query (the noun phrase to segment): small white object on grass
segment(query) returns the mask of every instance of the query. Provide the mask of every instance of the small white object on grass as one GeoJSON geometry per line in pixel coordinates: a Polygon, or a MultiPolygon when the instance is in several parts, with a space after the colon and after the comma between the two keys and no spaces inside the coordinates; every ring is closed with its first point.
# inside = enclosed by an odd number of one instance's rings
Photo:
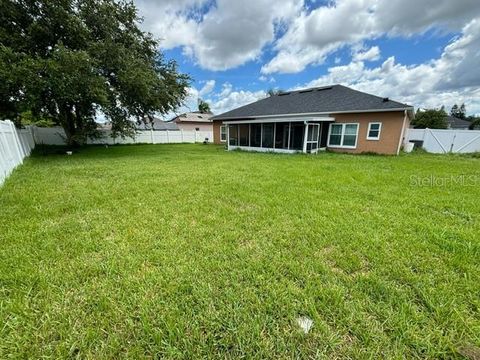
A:
{"type": "Polygon", "coordinates": [[[298,318],[297,319],[297,323],[304,333],[306,334],[309,332],[313,325],[313,320],[305,316],[303,316],[298,318]]]}
{"type": "Polygon", "coordinates": [[[67,151],[67,153],[66,151],[67,155],[71,155],[74,153],[71,151],[67,151]]]}

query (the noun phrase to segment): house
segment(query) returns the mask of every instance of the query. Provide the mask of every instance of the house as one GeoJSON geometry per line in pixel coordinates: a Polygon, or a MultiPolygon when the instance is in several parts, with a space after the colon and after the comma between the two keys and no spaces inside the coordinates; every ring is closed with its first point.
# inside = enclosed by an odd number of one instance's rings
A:
{"type": "Polygon", "coordinates": [[[328,149],[333,151],[358,153],[369,152],[384,154],[398,154],[406,131],[414,114],[412,106],[362,92],[340,85],[334,85],[280,93],[213,117],[214,143],[220,144],[225,143],[229,150],[238,149],[258,151],[268,151],[288,153],[296,152],[315,153],[320,149],[328,149]]]}
{"type": "Polygon", "coordinates": [[[140,121],[136,123],[136,130],[142,131],[149,130],[159,131],[172,130],[179,130],[179,127],[174,123],[167,122],[161,119],[154,117],[152,121],[150,121],[147,119],[144,121],[140,121]]]}
{"type": "Polygon", "coordinates": [[[454,116],[447,116],[447,120],[448,128],[450,129],[465,130],[469,130],[469,128],[471,124],[471,122],[463,119],[458,118],[454,116]]]}
{"type": "Polygon", "coordinates": [[[199,131],[212,132],[213,128],[213,123],[211,119],[213,115],[212,113],[188,112],[177,116],[168,122],[173,123],[177,125],[179,129],[184,130],[194,130],[199,131]]]}

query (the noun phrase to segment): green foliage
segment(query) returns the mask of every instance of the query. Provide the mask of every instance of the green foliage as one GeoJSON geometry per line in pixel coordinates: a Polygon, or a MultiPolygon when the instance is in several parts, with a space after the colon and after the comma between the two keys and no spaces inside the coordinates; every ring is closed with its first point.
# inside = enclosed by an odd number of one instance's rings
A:
{"type": "Polygon", "coordinates": [[[205,101],[201,99],[198,99],[198,110],[202,113],[211,113],[210,105],[205,101]]]}
{"type": "Polygon", "coordinates": [[[450,115],[460,119],[466,119],[466,107],[464,103],[463,103],[459,106],[456,104],[453,105],[450,112],[450,115]]]}
{"type": "Polygon", "coordinates": [[[471,122],[469,129],[473,130],[476,129],[480,128],[480,117],[472,116],[470,116],[466,119],[471,122]]]}
{"type": "Polygon", "coordinates": [[[22,113],[21,112],[19,119],[19,125],[34,125],[38,127],[51,127],[55,126],[55,122],[51,119],[43,117],[35,117],[32,113],[31,111],[26,111],[22,113]]]}
{"type": "Polygon", "coordinates": [[[22,112],[30,111],[35,118],[50,118],[63,127],[70,144],[79,144],[96,132],[95,116],[100,110],[112,123],[112,129],[115,135],[126,136],[134,134],[134,124],[131,120],[138,120],[156,113],[166,114],[183,103],[189,81],[188,76],[178,73],[175,62],[164,60],[158,49],[158,43],[150,34],[142,32],[138,26],[139,18],[134,4],[126,1],[102,0],[22,1],[5,0],[0,2],[0,117],[17,119],[22,112]]]}
{"type": "Polygon", "coordinates": [[[424,154],[410,154],[398,157],[345,155],[327,152],[314,156],[225,152],[221,146],[183,145],[140,145],[83,148],[71,156],[36,154],[19,167],[0,189],[0,359],[418,359],[457,359],[459,349],[480,347],[479,287],[480,281],[480,187],[451,183],[429,187],[430,178],[447,179],[480,175],[480,158],[424,154]],[[309,316],[315,323],[307,336],[295,325],[297,316],[309,316]]]}
{"type": "Polygon", "coordinates": [[[441,109],[440,110],[434,109],[428,109],[423,111],[417,110],[415,117],[411,122],[414,128],[446,129],[448,126],[447,119],[447,115],[445,111],[441,109]]]}
{"type": "Polygon", "coordinates": [[[276,89],[270,88],[272,89],[268,89],[266,93],[267,95],[267,97],[271,97],[279,94],[283,92],[282,91],[281,89],[276,89]]]}

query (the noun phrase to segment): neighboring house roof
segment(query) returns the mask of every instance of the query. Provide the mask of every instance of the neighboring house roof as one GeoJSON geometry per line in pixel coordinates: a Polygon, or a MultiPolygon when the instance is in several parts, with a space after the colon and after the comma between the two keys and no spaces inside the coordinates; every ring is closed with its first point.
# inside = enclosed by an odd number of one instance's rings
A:
{"type": "Polygon", "coordinates": [[[179,130],[179,129],[176,123],[167,122],[162,120],[158,118],[154,118],[152,122],[150,122],[147,120],[144,122],[140,122],[136,124],[136,129],[139,130],[179,130]]]}
{"type": "Polygon", "coordinates": [[[250,118],[261,116],[290,115],[297,114],[321,113],[325,114],[339,112],[359,112],[371,111],[412,110],[411,106],[385,98],[376,96],[362,92],[340,85],[333,85],[331,86],[320,87],[280,93],[216,116],[211,119],[216,120],[250,118]]]}
{"type": "Polygon", "coordinates": [[[462,129],[469,128],[472,122],[462,119],[449,115],[447,118],[448,127],[454,129],[462,129]]]}
{"type": "Polygon", "coordinates": [[[169,121],[170,122],[181,123],[179,122],[196,123],[212,123],[211,119],[213,115],[212,113],[190,112],[189,113],[185,113],[177,116],[169,121]]]}

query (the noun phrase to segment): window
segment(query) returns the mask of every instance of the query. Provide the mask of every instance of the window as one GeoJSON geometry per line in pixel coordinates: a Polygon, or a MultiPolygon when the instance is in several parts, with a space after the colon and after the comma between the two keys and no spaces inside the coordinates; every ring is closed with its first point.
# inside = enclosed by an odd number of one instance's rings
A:
{"type": "Polygon", "coordinates": [[[342,136],[342,131],[343,125],[341,124],[332,124],[330,127],[330,131],[329,146],[341,146],[342,136]]]}
{"type": "Polygon", "coordinates": [[[369,124],[367,136],[367,140],[379,140],[380,138],[381,127],[382,123],[378,122],[370,122],[369,124]]]}
{"type": "Polygon", "coordinates": [[[229,145],[234,146],[238,146],[238,125],[229,125],[229,145]]]}
{"type": "Polygon", "coordinates": [[[358,124],[356,123],[340,124],[332,124],[330,125],[328,145],[329,147],[352,148],[356,148],[358,132],[358,124]]]}
{"type": "Polygon", "coordinates": [[[266,124],[261,124],[263,125],[262,140],[262,147],[265,148],[273,148],[274,138],[274,124],[272,123],[264,123],[266,124]]]}
{"type": "Polygon", "coordinates": [[[222,125],[220,128],[220,141],[222,142],[226,142],[227,138],[227,127],[226,125],[222,125]]]}

